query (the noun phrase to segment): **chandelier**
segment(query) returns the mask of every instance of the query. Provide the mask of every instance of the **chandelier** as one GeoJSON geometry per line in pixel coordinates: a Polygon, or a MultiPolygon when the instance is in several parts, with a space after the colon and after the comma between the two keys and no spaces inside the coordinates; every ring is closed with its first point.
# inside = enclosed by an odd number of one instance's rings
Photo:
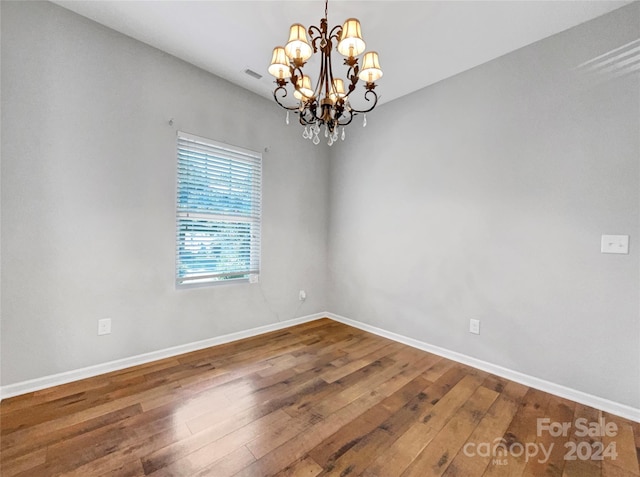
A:
{"type": "Polygon", "coordinates": [[[363,126],[366,126],[366,113],[374,109],[378,101],[375,82],[383,76],[379,63],[378,53],[374,51],[365,52],[362,58],[362,67],[358,63],[359,57],[365,50],[365,43],[362,38],[360,22],[354,18],[347,19],[342,26],[335,26],[329,32],[327,22],[328,0],[325,0],[325,15],[320,22],[320,27],[314,26],[309,27],[308,32],[311,42],[307,37],[307,31],[303,25],[296,23],[290,27],[289,39],[284,47],[278,46],[273,51],[271,63],[267,71],[276,78],[276,87],[273,94],[276,102],[287,111],[286,121],[289,125],[289,111],[298,115],[300,124],[304,126],[303,137],[310,140],[316,145],[320,142],[319,135],[323,125],[325,136],[330,147],[338,139],[340,129],[341,140],[345,138],[345,126],[350,124],[357,114],[364,113],[363,126]],[[344,56],[344,63],[348,68],[345,80],[334,77],[331,55],[334,45],[339,53],[344,56]],[[356,109],[350,104],[349,97],[356,88],[359,79],[364,83],[364,100],[372,103],[367,109],[356,109]],[[320,51],[320,73],[315,83],[302,69],[309,59],[320,51]],[[293,88],[293,96],[298,102],[288,106],[282,102],[289,95],[288,84],[293,88]]]}

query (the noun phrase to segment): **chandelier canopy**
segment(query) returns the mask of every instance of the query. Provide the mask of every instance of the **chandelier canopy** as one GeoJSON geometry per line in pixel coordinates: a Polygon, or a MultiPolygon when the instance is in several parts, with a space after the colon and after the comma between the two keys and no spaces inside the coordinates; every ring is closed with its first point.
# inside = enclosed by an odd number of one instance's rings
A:
{"type": "Polygon", "coordinates": [[[363,126],[366,126],[366,113],[374,109],[378,101],[375,82],[383,76],[377,52],[373,51],[365,52],[365,43],[362,38],[360,21],[354,18],[347,19],[342,25],[335,26],[329,31],[327,22],[328,0],[325,0],[325,15],[320,22],[320,27],[310,26],[307,31],[303,25],[296,23],[291,26],[288,41],[284,47],[279,46],[274,48],[268,72],[276,78],[274,94],[275,101],[287,111],[286,123],[289,124],[289,110],[299,115],[299,121],[304,127],[303,137],[311,140],[316,145],[320,142],[319,134],[323,125],[330,147],[338,138],[338,131],[341,127],[341,139],[345,138],[344,126],[350,124],[355,116],[360,113],[364,114],[363,126]],[[348,69],[345,79],[334,78],[332,60],[331,56],[334,45],[338,52],[345,57],[344,62],[348,69]],[[359,81],[364,82],[364,99],[372,104],[366,109],[356,109],[350,103],[349,98],[359,81]],[[303,68],[311,57],[320,52],[320,73],[314,82],[311,77],[303,72],[303,68]],[[288,105],[283,102],[290,93],[286,86],[291,86],[296,103],[288,105]],[[361,66],[358,64],[359,56],[364,53],[361,66]]]}

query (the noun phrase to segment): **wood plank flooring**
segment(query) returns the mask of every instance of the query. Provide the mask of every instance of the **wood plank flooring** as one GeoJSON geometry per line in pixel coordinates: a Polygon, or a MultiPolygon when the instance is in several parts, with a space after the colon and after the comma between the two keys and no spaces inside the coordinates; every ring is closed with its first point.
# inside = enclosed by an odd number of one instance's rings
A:
{"type": "Polygon", "coordinates": [[[291,328],[8,399],[0,404],[0,473],[3,477],[38,476],[216,476],[365,476],[369,477],[418,476],[478,476],[639,477],[640,424],[635,423],[489,374],[323,318],[291,328]],[[608,435],[596,428],[603,420],[610,425],[608,435]],[[562,424],[569,425],[565,436],[559,432],[562,424]],[[591,435],[581,435],[584,427],[592,429],[591,435]]]}

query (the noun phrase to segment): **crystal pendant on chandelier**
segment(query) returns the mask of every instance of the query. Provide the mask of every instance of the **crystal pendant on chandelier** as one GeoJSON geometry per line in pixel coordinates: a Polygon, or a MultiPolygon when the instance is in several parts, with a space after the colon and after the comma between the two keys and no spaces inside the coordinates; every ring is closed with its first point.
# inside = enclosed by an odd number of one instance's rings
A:
{"type": "Polygon", "coordinates": [[[330,146],[339,139],[345,140],[345,126],[349,125],[357,114],[364,114],[363,127],[366,126],[366,113],[372,111],[378,103],[375,82],[383,76],[377,51],[365,51],[366,45],[362,37],[360,22],[354,18],[349,18],[342,24],[329,29],[327,20],[328,0],[325,0],[325,14],[320,22],[320,26],[312,26],[307,29],[299,23],[293,24],[290,29],[288,41],[285,45],[274,48],[271,63],[268,69],[269,73],[275,77],[276,87],[273,93],[275,101],[287,111],[286,124],[289,124],[289,112],[293,112],[299,116],[299,122],[304,128],[302,136],[317,145],[320,141],[319,136],[321,126],[325,126],[325,136],[330,146]],[[302,71],[306,63],[315,54],[320,55],[319,64],[323,65],[316,80],[302,71]],[[333,65],[331,56],[334,50],[345,57],[344,64],[347,70],[344,79],[333,76],[334,71],[338,71],[339,62],[333,65]],[[359,81],[364,90],[360,102],[369,106],[364,109],[359,109],[352,104],[351,98],[355,96],[354,91],[362,91],[357,88],[359,81]],[[289,104],[284,103],[285,98],[292,98],[297,102],[289,104]],[[342,127],[341,135],[337,130],[342,127]]]}

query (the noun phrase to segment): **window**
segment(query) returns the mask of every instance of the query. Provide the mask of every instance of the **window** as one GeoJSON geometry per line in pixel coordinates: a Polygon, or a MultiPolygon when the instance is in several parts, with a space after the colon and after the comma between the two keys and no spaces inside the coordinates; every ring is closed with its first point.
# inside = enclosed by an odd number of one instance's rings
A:
{"type": "Polygon", "coordinates": [[[220,143],[178,131],[177,148],[178,169],[177,174],[177,251],[176,284],[181,285],[221,282],[232,280],[246,280],[258,275],[260,270],[261,178],[262,157],[259,153],[220,143]]]}

